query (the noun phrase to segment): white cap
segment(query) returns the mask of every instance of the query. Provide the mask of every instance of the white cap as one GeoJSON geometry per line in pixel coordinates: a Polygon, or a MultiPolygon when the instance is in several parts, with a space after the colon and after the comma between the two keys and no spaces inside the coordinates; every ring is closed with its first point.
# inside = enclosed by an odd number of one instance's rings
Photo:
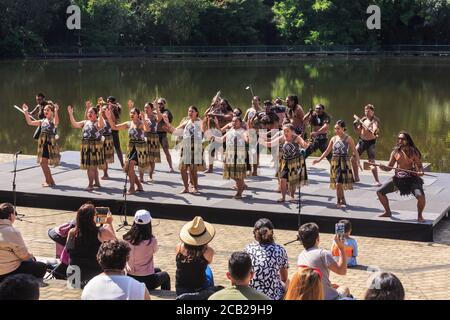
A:
{"type": "Polygon", "coordinates": [[[150,212],[146,210],[142,209],[136,212],[134,217],[134,221],[136,224],[143,225],[150,223],[152,219],[150,212]]]}

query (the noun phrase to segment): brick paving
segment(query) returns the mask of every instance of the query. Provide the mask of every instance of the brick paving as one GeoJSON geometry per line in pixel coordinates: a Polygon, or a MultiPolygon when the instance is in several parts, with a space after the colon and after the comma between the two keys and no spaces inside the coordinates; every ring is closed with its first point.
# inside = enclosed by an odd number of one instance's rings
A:
{"type": "MultiPolygon", "coordinates": [[[[346,276],[332,275],[332,281],[349,287],[356,298],[362,299],[364,294],[369,274],[366,267],[394,272],[401,280],[405,288],[407,299],[450,299],[450,238],[449,234],[450,220],[444,220],[437,228],[434,243],[426,243],[362,237],[356,237],[359,244],[359,256],[358,261],[361,267],[349,270],[346,276]]],[[[25,214],[24,221],[17,221],[15,225],[21,232],[30,249],[36,256],[51,258],[55,256],[55,245],[47,236],[47,230],[54,226],[68,221],[74,218],[75,213],[65,211],[19,207],[18,211],[25,214]]],[[[227,259],[233,251],[242,250],[247,244],[253,240],[252,228],[223,225],[216,225],[217,235],[210,245],[217,251],[212,265],[216,283],[222,285],[228,284],[225,274],[227,266],[227,259]]],[[[153,219],[154,233],[158,240],[160,247],[155,259],[156,266],[170,273],[174,288],[175,262],[175,247],[178,242],[178,231],[185,222],[172,220],[153,219]]],[[[79,299],[81,291],[66,288],[64,281],[49,280],[46,287],[41,288],[41,299],[49,300],[58,299],[79,299]]],[[[301,250],[299,243],[294,243],[286,246],[291,267],[290,276],[295,271],[296,258],[301,250]]],[[[295,239],[296,231],[275,230],[276,241],[282,244],[295,239]]],[[[163,292],[156,290],[151,294],[153,299],[174,299],[174,292],[163,292]]],[[[329,249],[332,239],[332,234],[321,234],[321,247],[329,249]]],[[[120,216],[115,216],[114,224],[116,228],[120,222],[120,216]]],[[[117,237],[121,238],[123,232],[119,232],[117,237]]]]}

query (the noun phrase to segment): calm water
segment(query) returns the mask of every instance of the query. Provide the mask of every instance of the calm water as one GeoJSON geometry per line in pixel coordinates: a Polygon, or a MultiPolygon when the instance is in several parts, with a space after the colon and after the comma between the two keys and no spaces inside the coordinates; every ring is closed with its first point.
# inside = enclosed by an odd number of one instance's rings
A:
{"type": "MultiPolygon", "coordinates": [[[[295,93],[299,96],[302,106],[306,109],[314,103],[323,103],[334,120],[343,119],[349,124],[353,122],[352,114],[362,114],[363,106],[368,103],[374,104],[383,124],[377,151],[378,159],[387,159],[399,130],[406,129],[410,131],[416,143],[423,153],[425,162],[431,162],[434,170],[450,172],[450,58],[369,58],[357,59],[317,59],[262,61],[153,61],[146,59],[77,60],[39,61],[0,61],[0,90],[2,115],[0,119],[0,152],[14,152],[20,149],[29,154],[35,154],[36,142],[32,138],[34,129],[27,126],[22,115],[11,107],[15,104],[20,106],[24,102],[34,106],[34,93],[44,92],[48,98],[59,103],[62,108],[59,132],[62,150],[74,150],[79,148],[80,131],[70,127],[65,106],[70,103],[76,107],[76,119],[81,121],[84,111],[84,101],[88,99],[95,101],[98,96],[115,95],[124,107],[128,99],[134,99],[139,106],[158,95],[166,98],[177,123],[186,113],[187,105],[194,104],[204,111],[209,104],[211,97],[219,90],[232,104],[245,110],[250,104],[251,94],[243,88],[251,84],[255,93],[263,99],[295,93]]],[[[122,132],[122,142],[125,147],[126,133],[122,132]]],[[[123,122],[127,116],[122,115],[123,122]]]]}

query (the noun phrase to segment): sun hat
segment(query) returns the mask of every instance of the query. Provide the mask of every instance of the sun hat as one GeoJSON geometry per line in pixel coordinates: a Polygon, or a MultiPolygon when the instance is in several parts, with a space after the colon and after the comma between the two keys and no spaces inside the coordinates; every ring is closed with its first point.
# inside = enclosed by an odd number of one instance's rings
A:
{"type": "Polygon", "coordinates": [[[215,234],[215,229],[212,224],[204,221],[202,217],[196,216],[193,220],[185,224],[181,229],[179,237],[184,244],[195,246],[199,246],[204,245],[208,243],[214,238],[215,234]]]}
{"type": "Polygon", "coordinates": [[[134,223],[141,225],[144,225],[150,223],[152,219],[150,212],[146,210],[142,209],[136,212],[134,218],[134,223]]]}

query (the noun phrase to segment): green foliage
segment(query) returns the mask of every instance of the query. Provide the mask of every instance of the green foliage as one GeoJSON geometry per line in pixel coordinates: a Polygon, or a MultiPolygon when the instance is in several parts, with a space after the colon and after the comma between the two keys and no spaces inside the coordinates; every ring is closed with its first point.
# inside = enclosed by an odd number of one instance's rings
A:
{"type": "Polygon", "coordinates": [[[77,46],[79,39],[84,47],[111,51],[115,47],[139,47],[161,45],[224,45],[291,44],[330,46],[354,44],[372,46],[395,44],[450,44],[450,0],[360,0],[356,1],[340,0],[1,0],[0,8],[0,57],[32,55],[56,46],[60,48],[77,46]],[[65,25],[67,17],[66,8],[72,3],[79,5],[82,12],[82,31],[68,30],[65,25]],[[381,8],[381,30],[368,30],[366,26],[366,9],[373,3],[381,8]]]}

